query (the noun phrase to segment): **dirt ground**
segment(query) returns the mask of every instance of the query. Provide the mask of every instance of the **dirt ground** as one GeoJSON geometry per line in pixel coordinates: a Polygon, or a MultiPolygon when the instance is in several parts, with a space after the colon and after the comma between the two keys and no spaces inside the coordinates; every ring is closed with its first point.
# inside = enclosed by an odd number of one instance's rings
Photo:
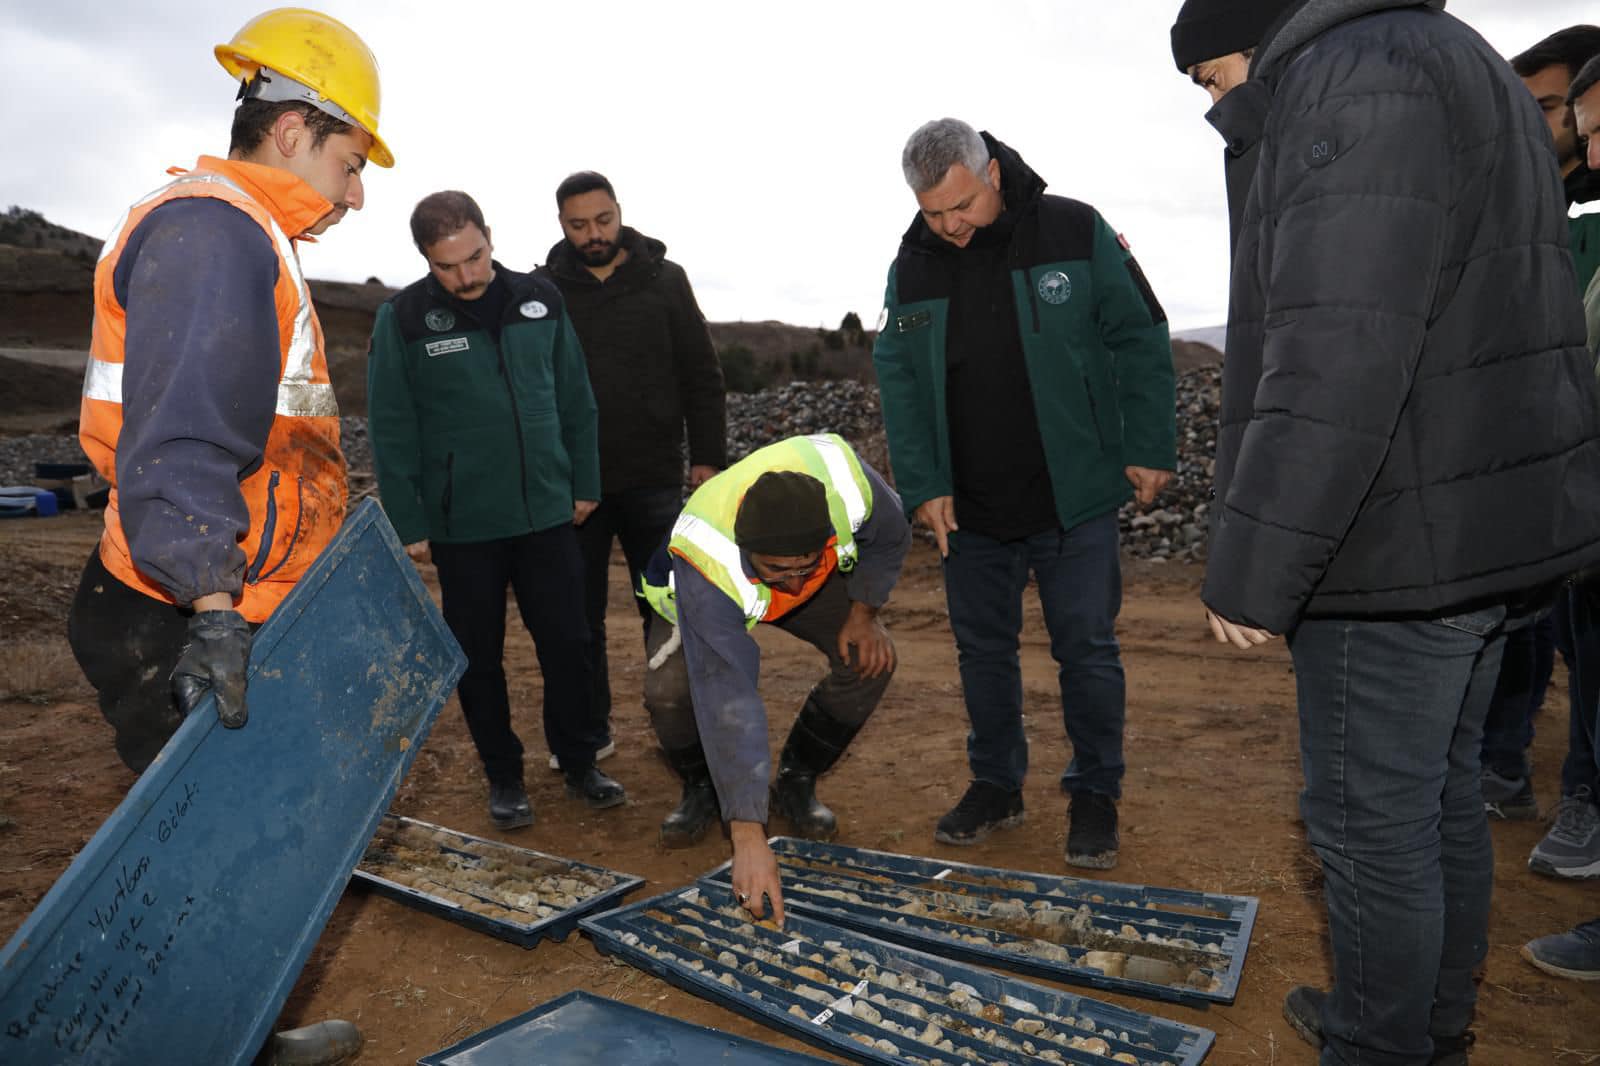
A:
{"type": "MultiPolygon", "coordinates": [[[[1121,629],[1129,693],[1122,859],[1113,879],[1258,897],[1261,908],[1236,1004],[1197,1011],[1130,997],[1103,997],[1216,1031],[1211,1064],[1311,1064],[1315,1057],[1282,1020],[1279,1004],[1291,985],[1328,980],[1319,876],[1294,812],[1299,779],[1291,670],[1282,645],[1251,655],[1221,650],[1202,634],[1195,568],[1130,563],[1121,629]]],[[[787,1047],[806,1046],[599,955],[581,934],[526,951],[353,887],[343,896],[284,1011],[284,1026],[343,1016],[359,1023],[368,1039],[361,1063],[406,1063],[575,988],[787,1047]]],[[[97,514],[0,523],[0,839],[0,937],[9,937],[133,783],[65,646],[63,619],[83,560],[98,532],[97,514]]],[[[842,843],[1030,870],[1063,873],[1063,804],[1054,783],[1067,754],[1037,604],[1030,605],[1023,643],[1033,771],[1026,788],[1027,824],[968,850],[935,844],[932,825],[965,787],[964,717],[935,553],[919,543],[886,616],[902,661],[884,704],[820,792],[840,815],[842,843]]],[[[398,813],[641,875],[649,882],[633,899],[682,885],[726,859],[726,844],[715,836],[690,851],[665,851],[655,842],[658,821],[676,801],[677,783],[658,758],[640,702],[641,657],[620,562],[614,565],[611,647],[619,755],[603,765],[630,790],[627,806],[597,813],[564,796],[559,776],[545,769],[536,714],[541,686],[531,644],[520,630],[511,639],[507,661],[518,727],[530,748],[529,783],[538,821],[526,830],[498,833],[485,817],[485,787],[457,706],[446,706],[393,807],[398,813]]],[[[1544,824],[1496,824],[1497,888],[1487,972],[1481,989],[1475,1062],[1511,1066],[1600,1064],[1600,986],[1549,979],[1517,957],[1521,943],[1600,913],[1600,886],[1555,882],[1530,875],[1524,863],[1544,824]]],[[[773,709],[775,749],[821,664],[816,652],[779,632],[763,632],[764,690],[773,709]]],[[[1533,752],[1540,800],[1553,805],[1565,733],[1564,679],[1557,676],[1533,752]]]]}

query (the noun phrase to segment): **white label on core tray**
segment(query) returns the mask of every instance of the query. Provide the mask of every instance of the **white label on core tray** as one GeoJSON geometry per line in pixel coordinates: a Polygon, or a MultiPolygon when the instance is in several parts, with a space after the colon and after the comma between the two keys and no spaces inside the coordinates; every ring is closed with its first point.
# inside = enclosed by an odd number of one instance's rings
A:
{"type": "Polygon", "coordinates": [[[802,944],[802,940],[798,939],[794,939],[781,945],[780,950],[785,953],[796,956],[800,955],[800,951],[802,944]]]}
{"type": "Polygon", "coordinates": [[[953,868],[945,868],[933,876],[933,880],[943,880],[953,873],[953,868]]]}

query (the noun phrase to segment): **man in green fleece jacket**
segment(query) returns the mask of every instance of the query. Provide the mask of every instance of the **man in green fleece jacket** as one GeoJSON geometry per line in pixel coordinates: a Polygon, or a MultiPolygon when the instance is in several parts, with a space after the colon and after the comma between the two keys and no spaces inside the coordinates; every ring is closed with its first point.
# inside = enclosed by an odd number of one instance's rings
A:
{"type": "Polygon", "coordinates": [[[583,602],[582,563],[576,532],[600,498],[596,411],[582,353],[556,286],[493,261],[489,230],[476,203],[464,193],[446,190],[420,200],[410,220],[413,239],[430,272],[382,305],[376,319],[369,358],[369,423],[380,492],[387,514],[413,559],[431,559],[438,571],[445,618],[469,660],[457,692],[490,785],[490,819],[501,828],[518,828],[534,821],[523,778],[523,746],[513,729],[502,661],[508,584],[535,645],[544,681],[544,730],[572,792],[597,809],[624,803],[624,789],[594,766],[606,726],[590,698],[592,653],[583,602]]]}
{"type": "Polygon", "coordinates": [[[1012,148],[958,120],[944,119],[925,124],[908,140],[901,163],[919,207],[891,269],[874,355],[895,480],[906,508],[933,530],[942,554],[949,609],[969,721],[968,758],[974,780],[959,804],[939,821],[934,837],[943,843],[970,844],[1023,821],[1021,791],[1027,763],[1019,656],[1022,595],[1030,573],[1035,577],[1059,677],[1063,719],[1075,753],[1059,780],[1071,801],[1065,860],[1073,865],[1105,870],[1116,863],[1126,687],[1114,627],[1121,599],[1117,510],[1131,494],[1147,505],[1166,484],[1176,466],[1174,378],[1165,315],[1123,239],[1088,204],[1044,194],[1044,183],[1012,148]]]}

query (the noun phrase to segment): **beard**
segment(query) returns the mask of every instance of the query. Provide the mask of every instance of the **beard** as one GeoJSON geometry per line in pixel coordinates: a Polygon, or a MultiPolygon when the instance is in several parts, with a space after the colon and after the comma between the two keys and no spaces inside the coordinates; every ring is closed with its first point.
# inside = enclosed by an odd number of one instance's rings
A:
{"type": "Polygon", "coordinates": [[[586,265],[598,267],[610,264],[616,257],[621,248],[618,242],[595,240],[576,247],[577,253],[586,265]]]}

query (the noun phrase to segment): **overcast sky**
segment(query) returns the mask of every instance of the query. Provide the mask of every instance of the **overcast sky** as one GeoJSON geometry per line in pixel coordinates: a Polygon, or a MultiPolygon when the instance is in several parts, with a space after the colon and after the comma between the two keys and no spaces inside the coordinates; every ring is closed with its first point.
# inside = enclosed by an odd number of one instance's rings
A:
{"type": "MultiPolygon", "coordinates": [[[[788,5],[742,2],[426,3],[415,0],[329,0],[320,7],[357,30],[377,55],[384,79],[381,130],[398,159],[395,169],[367,168],[367,205],[301,254],[311,277],[407,284],[425,270],[406,229],[417,199],[444,187],[468,190],[483,207],[502,262],[529,270],[559,237],[552,190],[571,170],[599,169],[614,181],[627,223],[666,242],[712,320],[767,319],[833,327],[848,310],[875,321],[887,266],[915,207],[897,165],[904,138],[927,118],[956,115],[1014,145],[1057,193],[1092,202],[1130,241],[1177,329],[1217,325],[1225,319],[1227,238],[1219,137],[1203,119],[1207,98],[1173,68],[1167,34],[1179,0],[852,0],[788,5]]],[[[72,228],[103,237],[132,200],[164,182],[164,168],[225,151],[234,90],[210,50],[265,7],[261,0],[161,0],[113,5],[94,0],[9,0],[0,42],[0,207],[18,203],[72,228]]],[[[1579,0],[1451,0],[1447,7],[1509,56],[1554,30],[1600,14],[1579,0]]]]}

